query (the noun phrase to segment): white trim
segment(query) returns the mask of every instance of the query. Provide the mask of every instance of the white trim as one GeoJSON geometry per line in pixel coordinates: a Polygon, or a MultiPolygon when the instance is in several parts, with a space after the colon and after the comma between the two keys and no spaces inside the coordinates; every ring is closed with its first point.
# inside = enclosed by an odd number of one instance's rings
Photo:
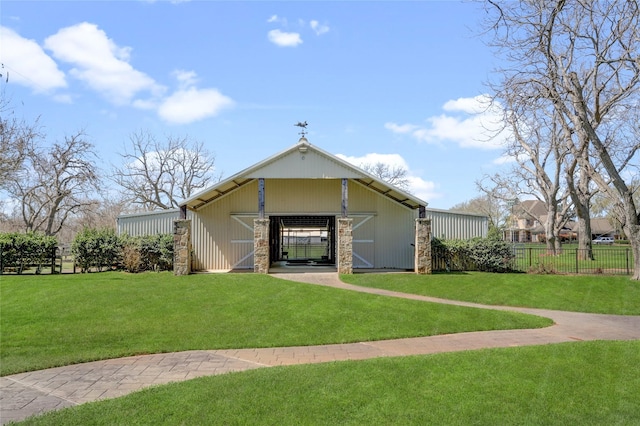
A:
{"type": "Polygon", "coordinates": [[[351,230],[355,230],[356,229],[368,221],[373,218],[373,215],[362,215],[364,218],[364,220],[360,221],[358,224],[354,225],[353,229],[351,230]]]}
{"type": "MultiPolygon", "coordinates": [[[[240,219],[234,215],[231,215],[231,217],[242,225],[249,230],[249,231],[254,232],[254,228],[244,222],[240,219]]],[[[256,216],[257,218],[257,215],[256,216]]]]}
{"type": "MultiPolygon", "coordinates": [[[[251,252],[242,258],[232,266],[232,269],[234,269],[240,264],[255,253],[255,250],[252,250],[251,252]]],[[[250,267],[246,267],[246,269],[250,269],[250,267]]]]}
{"type": "Polygon", "coordinates": [[[373,264],[372,264],[359,255],[353,251],[352,250],[352,255],[357,258],[365,264],[365,266],[357,266],[359,267],[353,266],[355,268],[372,268],[373,266],[373,264]]]}

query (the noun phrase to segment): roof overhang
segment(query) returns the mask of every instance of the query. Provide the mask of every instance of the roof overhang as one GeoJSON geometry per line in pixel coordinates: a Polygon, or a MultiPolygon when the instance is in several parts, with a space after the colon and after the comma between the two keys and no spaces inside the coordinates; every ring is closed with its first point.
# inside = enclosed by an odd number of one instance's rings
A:
{"type": "Polygon", "coordinates": [[[298,179],[311,178],[337,179],[344,178],[354,181],[410,209],[416,209],[427,206],[426,202],[391,185],[338,157],[308,143],[307,139],[302,137],[297,144],[290,148],[260,162],[244,170],[229,178],[218,183],[183,201],[179,206],[195,211],[223,197],[262,176],[261,171],[263,171],[266,178],[298,179]],[[279,161],[284,165],[294,157],[302,155],[309,157],[314,154],[320,161],[327,161],[327,165],[333,172],[329,175],[306,175],[308,168],[301,168],[299,174],[291,174],[291,167],[275,167],[279,161]],[[274,175],[273,170],[282,170],[281,175],[274,175]]]}

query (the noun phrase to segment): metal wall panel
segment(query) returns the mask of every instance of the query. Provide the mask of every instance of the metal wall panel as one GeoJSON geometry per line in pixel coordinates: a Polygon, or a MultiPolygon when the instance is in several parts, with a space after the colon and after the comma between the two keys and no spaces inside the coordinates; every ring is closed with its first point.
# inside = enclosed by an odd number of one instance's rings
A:
{"type": "Polygon", "coordinates": [[[341,209],[341,181],[337,179],[266,179],[265,184],[265,210],[267,214],[299,214],[314,214],[321,215],[325,213],[339,214],[341,209]]]}
{"type": "Polygon", "coordinates": [[[286,179],[301,178],[313,179],[316,178],[322,179],[335,178],[352,178],[361,177],[363,174],[358,174],[339,163],[311,150],[304,152],[294,151],[282,157],[277,160],[249,173],[246,177],[255,178],[282,178],[286,179]]]}
{"type": "Polygon", "coordinates": [[[172,209],[158,212],[147,212],[143,213],[119,216],[117,219],[117,229],[118,235],[123,235],[127,234],[131,236],[156,235],[159,234],[173,234],[173,221],[179,218],[180,214],[180,209],[172,209]]]}
{"type": "MultiPolygon", "coordinates": [[[[194,269],[227,270],[234,268],[253,268],[252,226],[254,218],[258,218],[258,205],[257,184],[253,182],[192,214],[193,222],[194,269]]],[[[355,258],[354,263],[356,267],[393,268],[413,268],[413,254],[412,245],[416,212],[386,198],[377,193],[354,182],[349,182],[349,216],[354,218],[354,249],[365,261],[355,258]],[[368,217],[366,223],[360,223],[368,217]]],[[[291,214],[340,216],[341,202],[341,181],[337,179],[265,179],[265,216],[291,214]]]]}
{"type": "MultiPolygon", "coordinates": [[[[369,212],[376,214],[368,234],[372,234],[368,238],[358,233],[358,229],[354,231],[354,239],[370,239],[374,241],[373,247],[374,253],[373,267],[383,269],[413,269],[414,256],[413,245],[415,238],[415,220],[418,216],[418,212],[389,199],[366,187],[357,183],[349,181],[349,216],[355,216],[369,212]]],[[[366,248],[354,246],[354,250],[358,248],[362,250],[366,248]]],[[[354,267],[358,266],[354,260],[354,267]]],[[[367,225],[364,229],[369,229],[367,225]]]]}
{"type": "Polygon", "coordinates": [[[466,240],[478,237],[486,238],[488,231],[488,218],[485,216],[462,213],[426,208],[426,217],[432,220],[432,236],[439,239],[455,239],[466,240]]]}
{"type": "Polygon", "coordinates": [[[257,182],[252,182],[208,205],[189,215],[192,220],[192,243],[194,255],[193,266],[195,270],[216,270],[253,269],[253,219],[258,217],[257,210],[258,205],[257,182]]]}

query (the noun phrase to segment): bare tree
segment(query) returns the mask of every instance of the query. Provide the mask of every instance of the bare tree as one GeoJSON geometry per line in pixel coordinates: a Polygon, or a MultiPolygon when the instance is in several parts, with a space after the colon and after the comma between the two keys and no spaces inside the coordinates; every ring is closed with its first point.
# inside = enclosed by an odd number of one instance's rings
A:
{"type": "Polygon", "coordinates": [[[524,183],[519,187],[519,195],[526,195],[533,196],[543,202],[546,209],[546,215],[537,219],[543,224],[545,232],[547,249],[550,254],[558,254],[560,249],[560,232],[569,220],[571,212],[571,205],[567,188],[563,183],[563,167],[567,153],[562,140],[563,134],[562,129],[553,111],[547,111],[542,108],[532,110],[528,108],[518,112],[518,99],[513,95],[507,99],[507,115],[506,120],[513,136],[507,148],[507,154],[516,161],[516,166],[512,168],[511,173],[515,181],[524,183]]]}
{"type": "Polygon", "coordinates": [[[449,210],[457,212],[480,214],[488,217],[489,221],[489,235],[500,236],[506,225],[510,212],[509,207],[505,201],[498,197],[496,192],[489,191],[489,192],[458,204],[452,206],[449,210]]]}
{"type": "Polygon", "coordinates": [[[544,103],[556,112],[565,131],[564,146],[577,160],[599,189],[618,201],[624,216],[623,229],[629,238],[634,256],[634,271],[632,279],[640,280],[640,212],[633,198],[632,189],[624,177],[629,165],[638,162],[639,140],[627,136],[630,128],[621,125],[627,111],[637,112],[640,101],[640,15],[637,1],[607,0],[594,2],[583,0],[558,0],[550,1],[522,0],[518,2],[487,0],[493,33],[492,44],[508,65],[498,71],[502,79],[493,86],[499,100],[505,91],[521,93],[522,107],[529,103],[534,109],[544,103]],[[589,156],[580,157],[583,146],[587,151],[589,156]],[[614,132],[608,131],[613,128],[621,129],[614,132]]]}
{"type": "Polygon", "coordinates": [[[131,148],[120,155],[125,163],[120,167],[114,167],[113,179],[125,192],[130,201],[144,210],[160,210],[180,207],[178,203],[210,185],[213,181],[218,181],[220,176],[213,176],[215,157],[205,149],[202,142],[191,141],[188,137],[169,137],[163,142],[159,142],[151,133],[144,131],[138,131],[130,136],[131,148]]]}
{"type": "Polygon", "coordinates": [[[84,133],[80,131],[68,137],[61,143],[54,143],[51,148],[45,149],[39,146],[32,146],[26,154],[25,161],[22,166],[6,184],[7,191],[16,202],[25,231],[42,231],[47,235],[56,235],[70,218],[91,207],[96,202],[92,199],[99,187],[99,180],[94,160],[96,156],[93,150],[93,145],[86,141],[84,133]]]}
{"type": "Polygon", "coordinates": [[[381,162],[377,162],[375,163],[364,163],[360,164],[360,168],[366,172],[400,189],[404,191],[409,191],[409,181],[407,177],[407,169],[401,166],[394,166],[381,162]]]}
{"type": "Polygon", "coordinates": [[[3,98],[0,101],[0,188],[4,187],[8,181],[13,179],[16,173],[20,170],[24,163],[27,153],[32,146],[35,140],[42,137],[39,130],[37,119],[32,125],[15,117],[14,112],[11,108],[8,101],[3,98]]]}
{"type": "Polygon", "coordinates": [[[585,146],[584,149],[577,151],[577,157],[573,156],[567,156],[567,164],[565,170],[565,176],[567,185],[577,219],[578,251],[578,258],[582,260],[593,260],[592,243],[591,214],[591,200],[598,190],[592,186],[592,172],[588,165],[590,160],[585,146]]]}

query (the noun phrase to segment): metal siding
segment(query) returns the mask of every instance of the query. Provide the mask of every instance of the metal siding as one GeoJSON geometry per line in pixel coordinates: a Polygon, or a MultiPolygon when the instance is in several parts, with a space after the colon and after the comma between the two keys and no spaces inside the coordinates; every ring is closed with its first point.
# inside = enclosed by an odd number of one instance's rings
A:
{"type": "Polygon", "coordinates": [[[301,153],[296,150],[277,160],[247,174],[246,177],[255,178],[272,178],[295,179],[306,178],[304,179],[349,178],[362,177],[362,174],[357,174],[353,171],[334,161],[310,149],[305,153],[301,153]]]}
{"type": "Polygon", "coordinates": [[[252,182],[196,212],[192,212],[192,241],[194,253],[194,270],[229,270],[233,268],[253,268],[253,219],[258,217],[257,212],[257,182],[252,182]],[[237,212],[252,212],[256,216],[250,217],[233,218],[232,214],[237,212]]]}
{"type": "Polygon", "coordinates": [[[122,235],[127,234],[131,236],[158,235],[159,234],[174,234],[173,224],[174,220],[178,219],[180,215],[180,211],[176,209],[159,212],[149,212],[137,214],[121,216],[117,218],[117,225],[118,235],[122,235]]]}
{"type": "MultiPolygon", "coordinates": [[[[354,219],[354,250],[364,258],[366,263],[354,258],[354,266],[381,268],[413,269],[413,258],[414,220],[418,213],[392,201],[361,185],[349,181],[349,216],[354,219]],[[375,216],[362,225],[358,225],[364,217],[375,216]]],[[[226,196],[193,214],[193,241],[195,257],[194,269],[227,270],[253,250],[253,243],[241,243],[253,238],[252,232],[238,222],[239,217],[249,226],[253,226],[253,218],[257,218],[257,183],[252,183],[226,196]]],[[[265,184],[265,205],[266,215],[297,214],[317,214],[340,215],[341,183],[339,179],[266,179],[265,184]]],[[[253,268],[253,256],[248,256],[239,266],[253,268]]]]}
{"type": "Polygon", "coordinates": [[[265,183],[265,208],[266,214],[280,214],[284,213],[299,214],[321,214],[326,213],[339,214],[341,206],[341,181],[337,179],[267,179],[265,183]]]}
{"type": "MultiPolygon", "coordinates": [[[[375,225],[372,230],[374,234],[370,238],[374,240],[375,257],[373,264],[373,268],[410,269],[414,268],[414,253],[412,244],[415,238],[415,220],[418,212],[401,205],[357,183],[349,182],[349,215],[355,215],[367,212],[375,212],[375,225]]],[[[356,235],[354,230],[354,240],[356,235]]]]}
{"type": "Polygon", "coordinates": [[[466,240],[478,237],[486,238],[488,231],[488,218],[484,216],[471,215],[462,213],[426,209],[426,217],[432,219],[432,233],[433,237],[441,239],[455,239],[466,240]]]}

